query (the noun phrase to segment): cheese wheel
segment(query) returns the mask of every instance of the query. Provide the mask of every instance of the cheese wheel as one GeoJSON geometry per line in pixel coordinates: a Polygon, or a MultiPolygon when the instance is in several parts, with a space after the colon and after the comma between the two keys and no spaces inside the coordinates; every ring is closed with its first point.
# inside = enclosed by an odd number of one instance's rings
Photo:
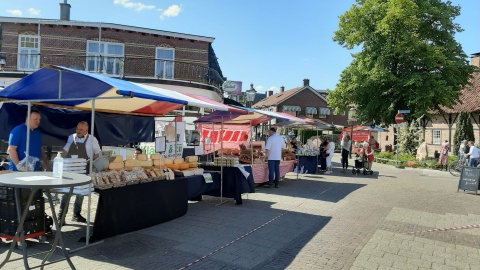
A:
{"type": "Polygon", "coordinates": [[[133,158],[133,156],[127,155],[126,158],[126,160],[132,160],[133,158]]]}
{"type": "Polygon", "coordinates": [[[198,162],[198,157],[196,156],[188,156],[185,158],[185,162],[191,163],[194,162],[198,162]]]}
{"type": "Polygon", "coordinates": [[[124,162],[111,162],[113,163],[109,163],[108,168],[108,169],[113,170],[120,169],[124,168],[124,162]]]}
{"type": "Polygon", "coordinates": [[[138,154],[136,158],[137,160],[144,161],[148,160],[148,156],[145,154],[138,154]]]}
{"type": "Polygon", "coordinates": [[[142,161],[138,160],[125,160],[124,163],[125,167],[141,167],[142,165],[142,161]]]}
{"type": "Polygon", "coordinates": [[[182,164],[177,164],[179,165],[179,169],[182,170],[187,170],[189,167],[189,163],[180,163],[182,164]]]}
{"type": "Polygon", "coordinates": [[[120,155],[116,155],[114,160],[111,162],[123,162],[123,157],[120,155]]]}
{"type": "Polygon", "coordinates": [[[189,164],[189,168],[197,168],[198,166],[198,162],[189,162],[191,163],[187,163],[189,164]]]}
{"type": "Polygon", "coordinates": [[[165,165],[165,161],[162,159],[153,159],[153,165],[156,166],[161,166],[165,165]]]}
{"type": "Polygon", "coordinates": [[[151,160],[159,160],[163,159],[163,155],[161,154],[151,154],[150,157],[151,160]]]}
{"type": "Polygon", "coordinates": [[[173,170],[178,170],[179,168],[179,164],[165,164],[165,167],[169,168],[173,170]]]}
{"type": "Polygon", "coordinates": [[[173,164],[173,161],[175,161],[171,158],[165,158],[164,160],[165,164],[173,164]]]}
{"type": "Polygon", "coordinates": [[[180,164],[184,163],[184,159],[182,158],[175,158],[173,163],[176,164],[180,164]]]}
{"type": "Polygon", "coordinates": [[[139,161],[141,162],[140,166],[143,167],[151,167],[153,166],[153,162],[151,160],[147,160],[145,161],[139,161]]]}

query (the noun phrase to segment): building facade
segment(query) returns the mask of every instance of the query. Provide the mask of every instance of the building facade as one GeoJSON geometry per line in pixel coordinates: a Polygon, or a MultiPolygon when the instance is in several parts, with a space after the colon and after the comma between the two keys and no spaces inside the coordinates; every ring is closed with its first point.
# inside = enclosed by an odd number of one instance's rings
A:
{"type": "Polygon", "coordinates": [[[202,36],[108,23],[71,21],[68,17],[58,20],[11,17],[0,17],[0,84],[7,85],[32,72],[46,65],[57,65],[120,78],[130,81],[143,83],[181,92],[199,94],[218,101],[222,100],[223,96],[221,86],[225,79],[221,70],[212,46],[214,38],[202,36]]]}

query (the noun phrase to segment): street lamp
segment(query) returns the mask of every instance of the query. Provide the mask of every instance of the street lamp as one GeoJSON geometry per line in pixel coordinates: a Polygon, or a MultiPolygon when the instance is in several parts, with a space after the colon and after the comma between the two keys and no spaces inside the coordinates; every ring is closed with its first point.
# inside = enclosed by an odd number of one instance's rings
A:
{"type": "Polygon", "coordinates": [[[351,141],[349,155],[350,160],[352,158],[353,142],[353,128],[357,121],[356,116],[356,110],[355,106],[351,106],[348,112],[348,117],[347,121],[348,123],[351,127],[350,137],[351,141]]]}
{"type": "Polygon", "coordinates": [[[250,108],[253,104],[254,99],[257,92],[253,87],[253,83],[250,84],[250,89],[248,90],[246,90],[246,107],[248,107],[250,108]]]}

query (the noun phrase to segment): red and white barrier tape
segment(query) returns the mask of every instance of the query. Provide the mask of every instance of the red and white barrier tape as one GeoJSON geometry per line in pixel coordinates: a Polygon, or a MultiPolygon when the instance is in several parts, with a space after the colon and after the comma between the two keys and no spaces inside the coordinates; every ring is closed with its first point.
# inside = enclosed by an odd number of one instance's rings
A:
{"type": "Polygon", "coordinates": [[[426,230],[411,232],[408,233],[410,234],[414,234],[419,233],[430,232],[445,231],[458,230],[476,228],[480,228],[480,225],[466,225],[462,226],[452,227],[442,228],[438,228],[426,230]]]}

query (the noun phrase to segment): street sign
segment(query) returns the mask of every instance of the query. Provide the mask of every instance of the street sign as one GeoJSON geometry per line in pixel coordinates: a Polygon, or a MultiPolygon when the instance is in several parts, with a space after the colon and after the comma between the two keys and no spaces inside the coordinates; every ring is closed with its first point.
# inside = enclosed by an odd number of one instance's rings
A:
{"type": "Polygon", "coordinates": [[[410,112],[410,110],[398,110],[398,113],[405,114],[409,114],[410,112]]]}
{"type": "Polygon", "coordinates": [[[397,113],[395,116],[395,122],[398,124],[402,123],[404,119],[403,116],[403,114],[401,113],[397,113]]]}

